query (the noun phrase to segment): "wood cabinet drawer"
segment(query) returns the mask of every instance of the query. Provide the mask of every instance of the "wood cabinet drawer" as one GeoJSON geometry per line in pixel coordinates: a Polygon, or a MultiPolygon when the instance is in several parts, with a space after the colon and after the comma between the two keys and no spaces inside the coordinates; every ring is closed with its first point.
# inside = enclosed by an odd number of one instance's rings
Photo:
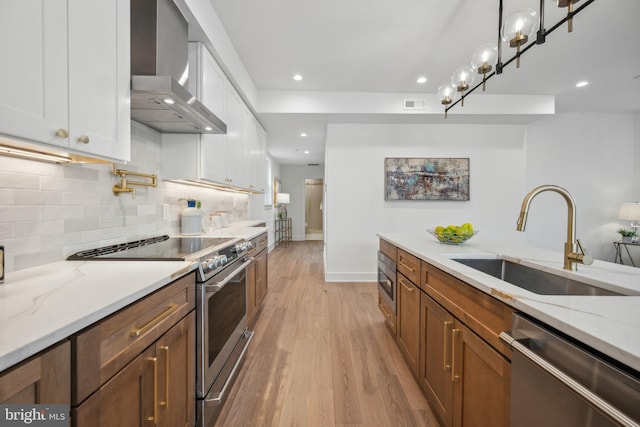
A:
{"type": "Polygon", "coordinates": [[[379,250],[384,254],[395,262],[396,260],[397,262],[397,247],[383,239],[379,239],[379,250]]]}
{"type": "Polygon", "coordinates": [[[388,327],[394,338],[396,337],[396,315],[386,301],[382,296],[378,295],[378,302],[379,308],[385,319],[385,323],[387,327],[388,327]]]}
{"type": "Polygon", "coordinates": [[[264,249],[268,247],[268,237],[267,233],[264,233],[250,240],[253,246],[247,253],[248,256],[254,256],[264,249]]]}
{"type": "Polygon", "coordinates": [[[416,257],[398,248],[397,255],[397,271],[402,273],[405,277],[415,284],[420,284],[420,275],[421,261],[416,257]]]}
{"type": "Polygon", "coordinates": [[[493,298],[485,293],[423,261],[422,266],[423,273],[421,287],[429,295],[479,336],[509,359],[511,358],[511,352],[507,345],[498,340],[500,332],[511,329],[513,308],[493,298]]]}
{"type": "Polygon", "coordinates": [[[177,280],[172,283],[115,313],[72,337],[72,369],[74,373],[72,383],[72,404],[78,404],[124,367],[128,363],[141,353],[182,318],[195,308],[195,272],[177,280]]]}

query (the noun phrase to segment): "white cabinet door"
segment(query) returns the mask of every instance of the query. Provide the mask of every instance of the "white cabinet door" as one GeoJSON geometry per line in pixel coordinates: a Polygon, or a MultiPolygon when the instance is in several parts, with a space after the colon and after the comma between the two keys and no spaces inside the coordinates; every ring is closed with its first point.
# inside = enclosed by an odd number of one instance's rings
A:
{"type": "Polygon", "coordinates": [[[189,43],[190,53],[190,65],[189,88],[207,108],[225,123],[226,116],[227,78],[223,71],[207,48],[202,43],[196,42],[189,43]]]}
{"type": "Polygon", "coordinates": [[[82,152],[115,159],[130,160],[130,36],[130,8],[128,0],[69,0],[69,139],[69,148],[82,152]]]}
{"type": "MultiPolygon", "coordinates": [[[[227,123],[227,89],[228,81],[222,70],[206,47],[200,43],[190,43],[190,88],[202,103],[223,121],[227,123]]],[[[200,165],[202,173],[202,179],[218,183],[228,183],[227,160],[227,135],[203,134],[199,137],[201,142],[200,149],[200,165]]]]}
{"type": "Polygon", "coordinates": [[[67,146],[67,138],[56,137],[56,130],[61,129],[68,130],[68,114],[67,101],[68,97],[67,74],[67,0],[1,0],[0,5],[0,57],[2,61],[0,68],[0,134],[57,145],[67,146]]]}
{"type": "Polygon", "coordinates": [[[83,154],[125,161],[130,159],[130,104],[129,100],[130,62],[130,46],[129,0],[1,0],[0,5],[0,56],[3,62],[0,68],[0,133],[18,139],[68,148],[83,154]]]}
{"type": "Polygon", "coordinates": [[[227,97],[227,133],[226,137],[227,147],[227,153],[226,157],[227,167],[227,176],[226,183],[234,186],[246,188],[246,181],[243,177],[244,172],[242,163],[243,151],[243,102],[233,87],[228,84],[227,97]]]}

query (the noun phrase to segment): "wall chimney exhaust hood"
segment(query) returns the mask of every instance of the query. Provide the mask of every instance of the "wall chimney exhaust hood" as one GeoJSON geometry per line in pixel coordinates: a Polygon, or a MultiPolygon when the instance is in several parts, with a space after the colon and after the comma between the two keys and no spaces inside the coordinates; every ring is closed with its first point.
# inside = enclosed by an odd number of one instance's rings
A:
{"type": "Polygon", "coordinates": [[[162,133],[226,134],[226,125],[185,88],[188,77],[188,23],[172,0],[131,0],[131,118],[162,133]]]}

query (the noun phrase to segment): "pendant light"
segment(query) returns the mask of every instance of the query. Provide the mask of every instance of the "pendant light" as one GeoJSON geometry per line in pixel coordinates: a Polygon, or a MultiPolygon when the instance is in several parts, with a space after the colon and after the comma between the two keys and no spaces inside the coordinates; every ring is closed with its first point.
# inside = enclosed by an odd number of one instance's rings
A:
{"type": "Polygon", "coordinates": [[[510,15],[505,21],[502,30],[502,41],[509,42],[509,46],[517,49],[516,69],[520,67],[520,47],[525,44],[534,33],[539,22],[538,15],[533,9],[524,9],[516,12],[510,15]]]}
{"type": "Polygon", "coordinates": [[[444,83],[438,87],[437,92],[438,99],[440,100],[441,104],[445,106],[445,118],[447,118],[447,108],[457,97],[457,92],[456,87],[449,83],[444,83]]]}
{"type": "Polygon", "coordinates": [[[493,68],[497,62],[498,54],[498,49],[496,45],[491,43],[486,43],[478,47],[473,54],[471,61],[471,66],[477,74],[483,74],[483,93],[485,90],[486,76],[493,68]]]}
{"type": "Polygon", "coordinates": [[[469,66],[465,65],[460,67],[455,70],[451,77],[451,83],[455,86],[457,91],[461,93],[462,98],[461,105],[463,108],[464,104],[464,93],[473,83],[475,79],[476,74],[474,70],[469,66]]]}

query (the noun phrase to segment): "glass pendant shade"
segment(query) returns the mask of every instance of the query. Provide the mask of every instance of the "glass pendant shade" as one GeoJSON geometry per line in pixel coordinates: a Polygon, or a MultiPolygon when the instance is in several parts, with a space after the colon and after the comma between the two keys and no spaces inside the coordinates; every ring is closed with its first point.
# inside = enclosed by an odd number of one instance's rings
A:
{"type": "Polygon", "coordinates": [[[448,105],[455,101],[457,94],[456,87],[449,83],[444,83],[438,87],[437,94],[438,98],[443,105],[448,105]]]}
{"type": "Polygon", "coordinates": [[[486,74],[493,70],[493,66],[497,63],[498,53],[498,49],[496,45],[491,43],[481,45],[477,48],[472,56],[471,62],[471,66],[477,73],[483,75],[483,91],[485,91],[486,74]]]}
{"type": "Polygon", "coordinates": [[[519,68],[520,62],[520,47],[527,43],[528,39],[532,36],[539,24],[539,18],[537,13],[531,9],[527,9],[518,11],[508,16],[504,23],[502,30],[502,40],[509,43],[509,46],[517,48],[517,68],[519,68]]]}
{"type": "Polygon", "coordinates": [[[447,106],[451,104],[456,100],[458,93],[455,86],[450,83],[444,83],[439,86],[437,90],[437,94],[439,101],[440,99],[441,104],[445,106],[445,118],[447,118],[447,109],[446,111],[447,106]]]}
{"type": "Polygon", "coordinates": [[[462,99],[461,106],[464,107],[464,92],[470,88],[473,83],[475,79],[476,74],[474,70],[469,66],[464,65],[460,67],[455,70],[451,77],[451,82],[456,88],[456,90],[462,94],[462,99]]]}

